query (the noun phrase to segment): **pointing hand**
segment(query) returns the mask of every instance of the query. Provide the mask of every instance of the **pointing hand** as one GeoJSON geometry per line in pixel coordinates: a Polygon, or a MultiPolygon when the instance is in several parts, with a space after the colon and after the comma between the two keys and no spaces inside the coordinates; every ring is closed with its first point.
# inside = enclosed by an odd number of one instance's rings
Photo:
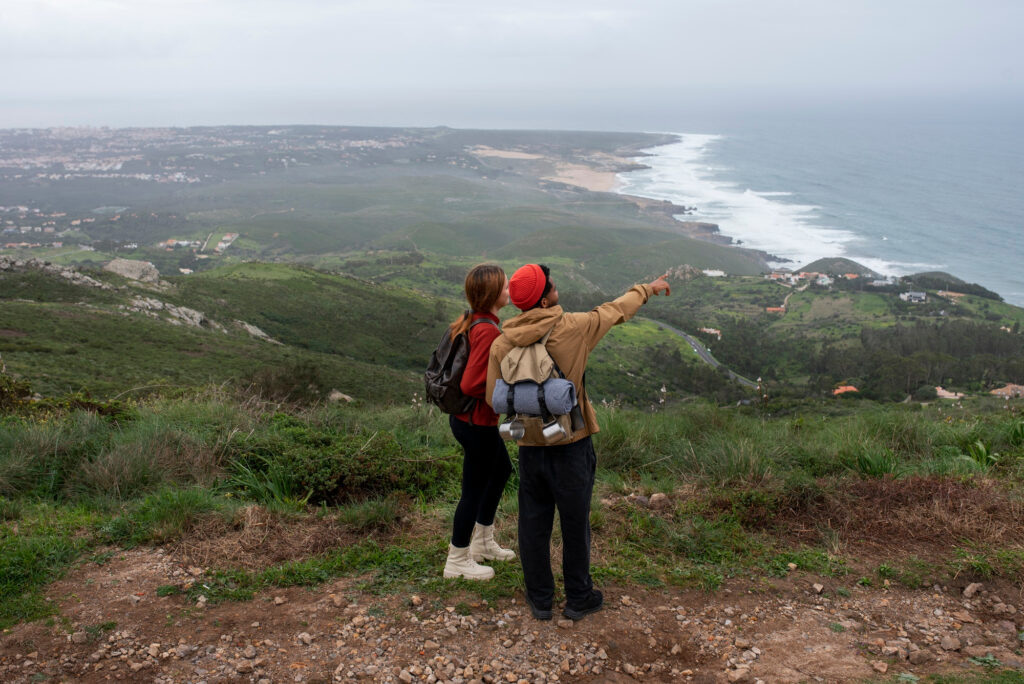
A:
{"type": "Polygon", "coordinates": [[[659,295],[663,293],[667,296],[669,296],[671,292],[670,286],[667,280],[668,274],[666,273],[648,284],[652,289],[655,296],[659,295]]]}

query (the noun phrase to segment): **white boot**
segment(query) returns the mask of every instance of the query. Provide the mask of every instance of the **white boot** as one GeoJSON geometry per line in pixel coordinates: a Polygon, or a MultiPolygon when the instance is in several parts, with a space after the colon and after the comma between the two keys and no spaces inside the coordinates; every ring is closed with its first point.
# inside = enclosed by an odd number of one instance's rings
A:
{"type": "Polygon", "coordinates": [[[494,525],[482,525],[476,522],[473,532],[469,549],[472,557],[475,561],[489,560],[506,561],[516,558],[515,552],[511,549],[501,547],[494,539],[494,525]]]}
{"type": "Polygon", "coordinates": [[[450,544],[443,575],[446,578],[455,578],[462,577],[473,580],[487,580],[493,578],[494,574],[493,568],[477,564],[470,554],[470,547],[457,548],[450,544]]]}

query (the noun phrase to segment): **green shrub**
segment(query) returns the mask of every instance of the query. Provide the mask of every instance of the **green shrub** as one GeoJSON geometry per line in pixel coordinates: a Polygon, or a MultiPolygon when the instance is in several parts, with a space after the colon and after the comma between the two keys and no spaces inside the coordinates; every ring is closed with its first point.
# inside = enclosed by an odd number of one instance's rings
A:
{"type": "Polygon", "coordinates": [[[842,460],[846,468],[862,476],[869,477],[880,477],[897,474],[899,467],[898,460],[890,449],[876,444],[866,444],[852,453],[843,454],[842,460]]]}
{"type": "Polygon", "coordinates": [[[209,489],[194,487],[185,489],[166,488],[147,496],[123,513],[104,522],[99,531],[105,542],[130,545],[146,543],[165,543],[179,538],[206,516],[216,513],[228,515],[233,509],[209,489]]]}
{"type": "Polygon", "coordinates": [[[390,432],[378,430],[368,434],[364,432],[341,432],[331,428],[313,425],[296,416],[277,414],[263,430],[246,439],[234,439],[228,446],[237,473],[242,467],[254,474],[261,473],[277,479],[294,496],[307,497],[310,503],[335,503],[401,491],[415,496],[436,497],[456,475],[460,464],[453,450],[404,449],[390,432]],[[287,473],[287,482],[280,481],[283,473],[287,473]]]}

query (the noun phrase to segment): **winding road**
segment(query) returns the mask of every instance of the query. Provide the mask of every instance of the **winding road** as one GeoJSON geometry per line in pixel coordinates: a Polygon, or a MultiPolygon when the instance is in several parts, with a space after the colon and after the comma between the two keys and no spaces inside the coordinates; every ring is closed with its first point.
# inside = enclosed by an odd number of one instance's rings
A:
{"type": "MultiPolygon", "coordinates": [[[[708,350],[701,342],[691,335],[666,323],[654,319],[646,318],[642,318],[653,323],[666,330],[684,338],[691,347],[703,361],[717,369],[722,365],[718,360],[714,358],[708,350]]],[[[738,374],[727,368],[727,372],[730,378],[743,385],[752,388],[758,388],[758,383],[738,374]]]]}

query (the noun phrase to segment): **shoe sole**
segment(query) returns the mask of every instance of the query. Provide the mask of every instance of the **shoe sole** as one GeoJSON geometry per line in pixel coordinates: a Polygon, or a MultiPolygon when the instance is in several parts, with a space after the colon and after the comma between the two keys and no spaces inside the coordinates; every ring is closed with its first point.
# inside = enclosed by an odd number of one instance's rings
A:
{"type": "Polygon", "coordinates": [[[482,554],[478,556],[473,556],[473,561],[479,563],[485,561],[494,561],[505,562],[515,560],[516,556],[514,554],[508,557],[503,557],[491,555],[486,555],[482,554]]]}
{"type": "Polygon", "coordinates": [[[604,604],[602,604],[595,607],[582,610],[573,610],[567,609],[563,610],[563,615],[568,618],[574,621],[577,621],[589,615],[602,610],[604,604]]]}
{"type": "Polygon", "coordinates": [[[444,571],[443,577],[447,579],[464,578],[470,580],[485,581],[493,578],[494,574],[493,572],[487,575],[477,576],[472,576],[456,572],[444,571]]]}
{"type": "Polygon", "coordinates": [[[542,610],[535,608],[528,598],[526,600],[527,605],[530,609],[531,613],[535,619],[545,621],[552,619],[553,615],[551,610],[542,610]]]}

